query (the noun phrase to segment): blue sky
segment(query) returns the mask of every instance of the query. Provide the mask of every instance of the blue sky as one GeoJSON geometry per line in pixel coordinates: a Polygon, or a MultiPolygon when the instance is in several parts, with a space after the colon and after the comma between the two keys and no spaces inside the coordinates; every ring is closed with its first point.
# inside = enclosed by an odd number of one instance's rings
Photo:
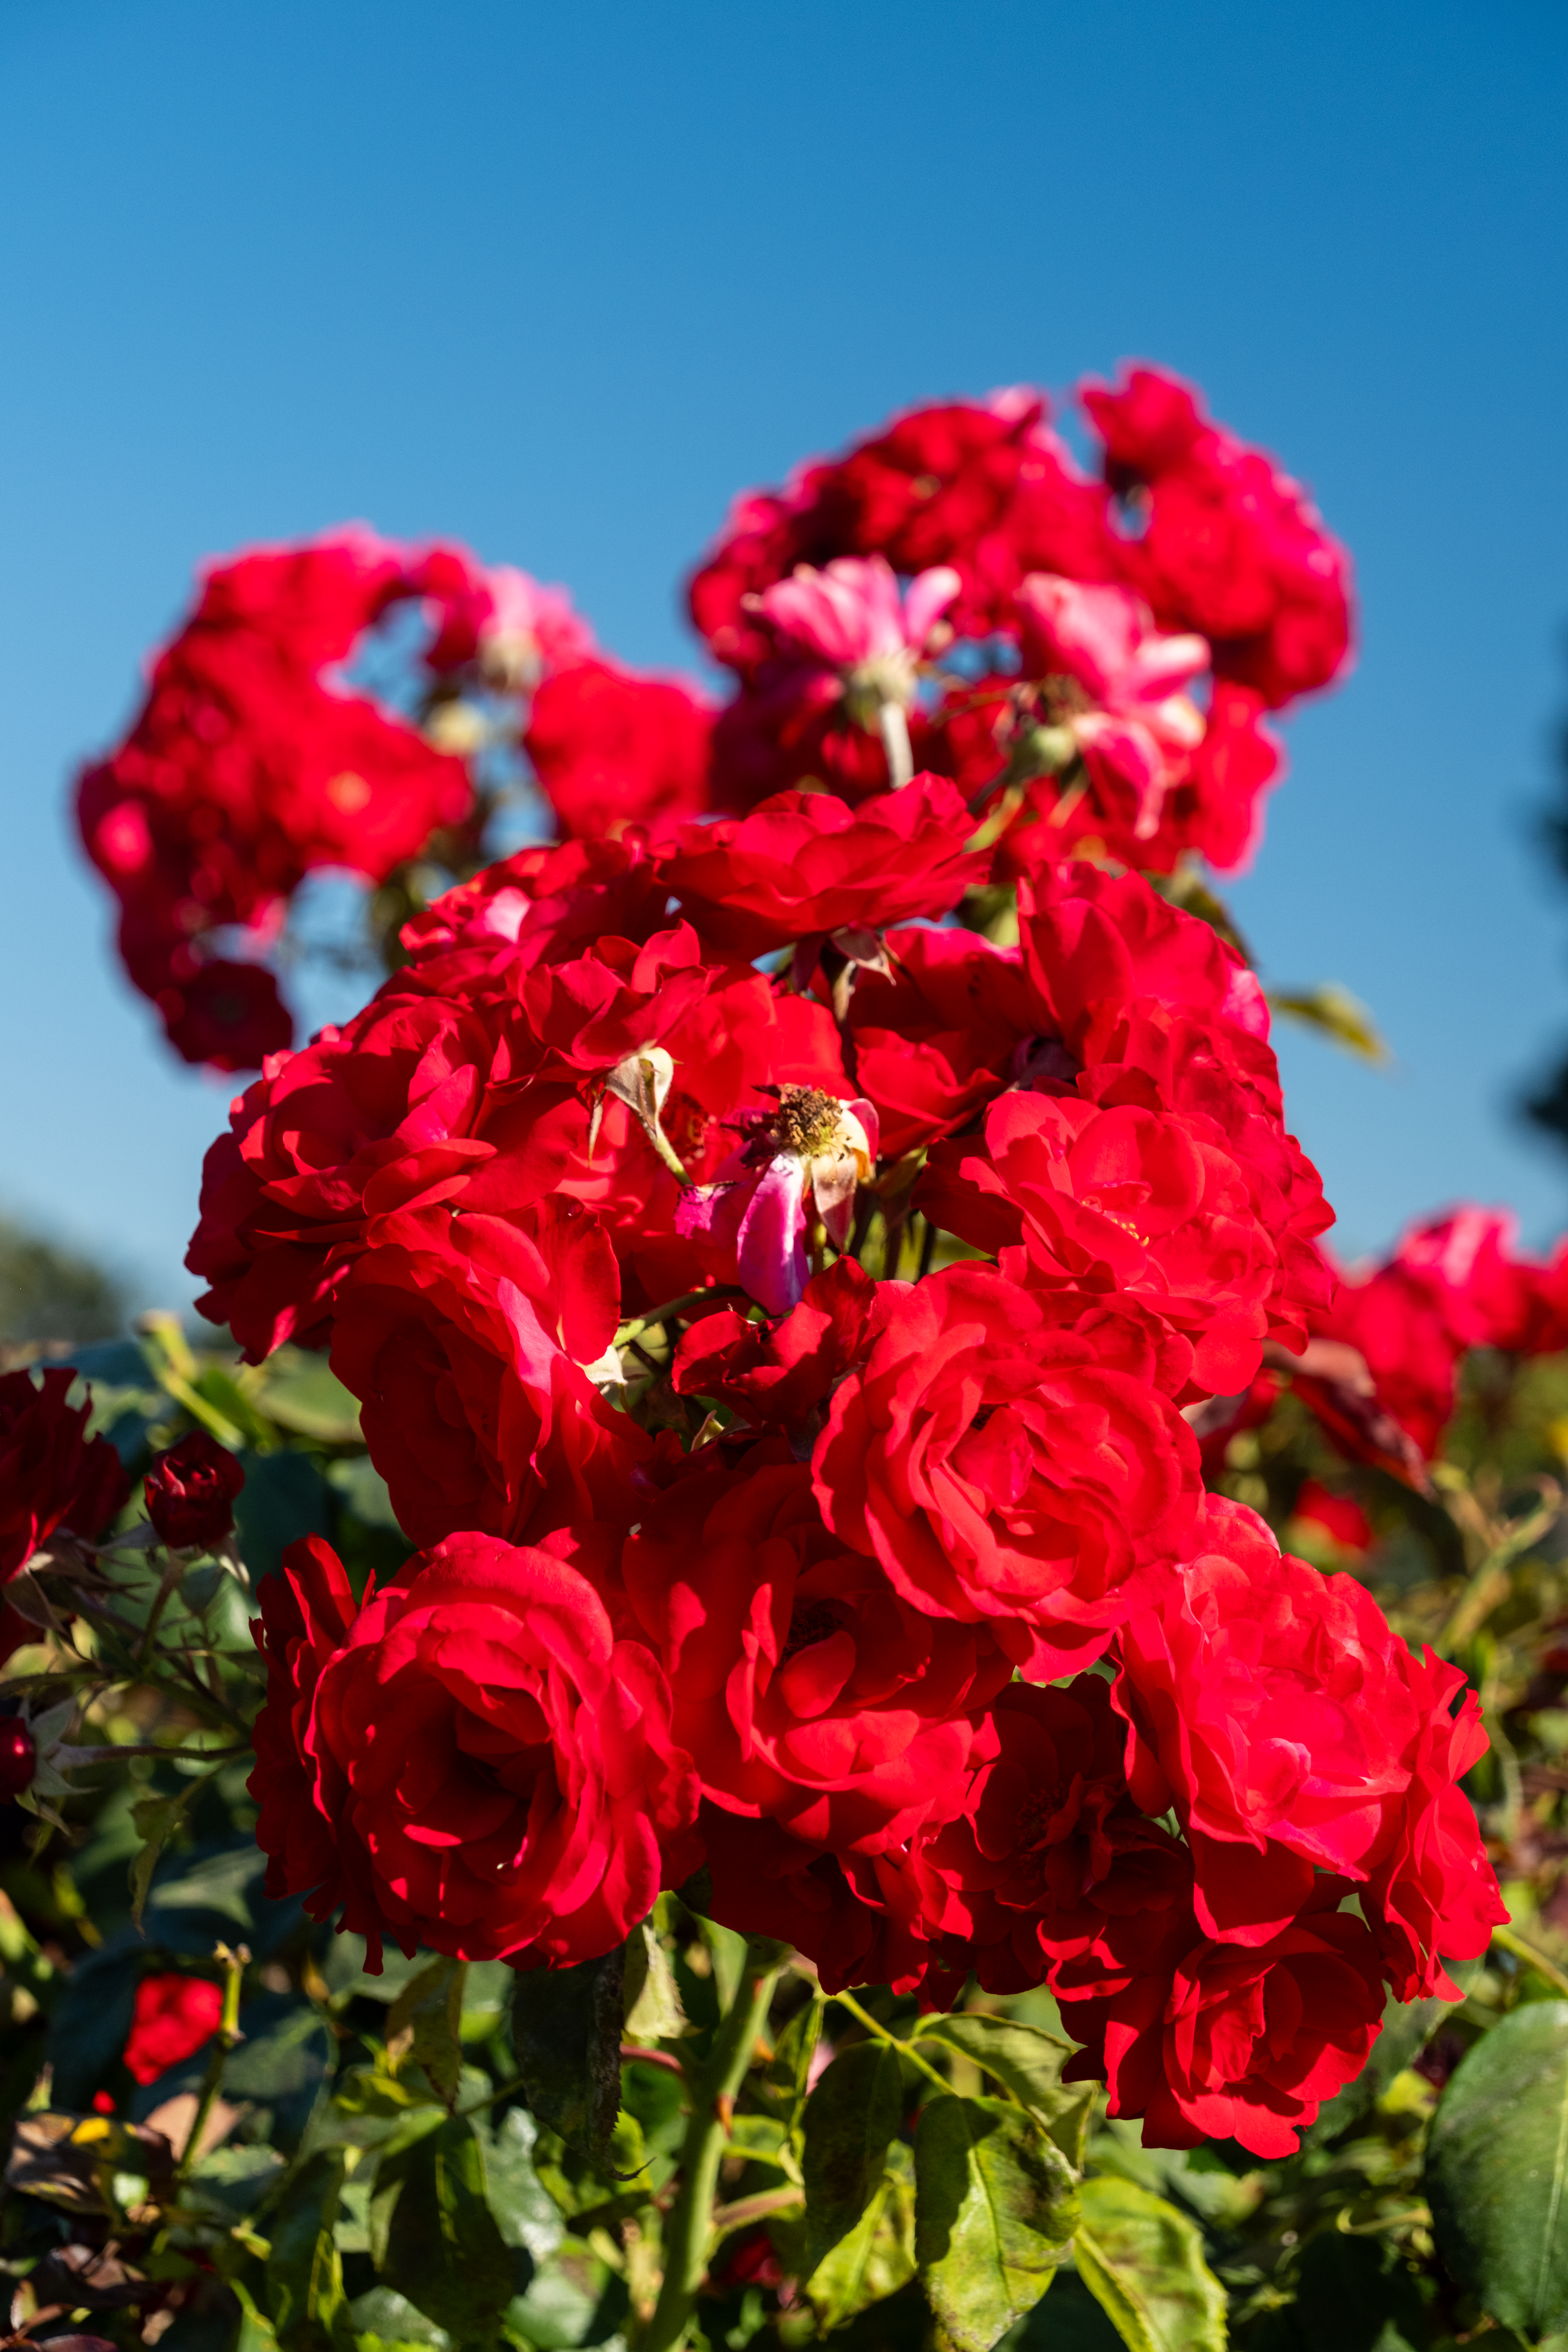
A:
{"type": "Polygon", "coordinates": [[[607,644],[634,662],[690,662],[677,584],[740,485],[768,480],[917,398],[1029,380],[1058,387],[1134,354],[1196,377],[1220,417],[1282,455],[1357,557],[1365,639],[1352,683],[1298,719],[1262,858],[1233,899],[1271,978],[1341,980],[1372,1003],[1400,1058],[1378,1076],[1305,1037],[1280,1041],[1292,1121],[1324,1171],[1348,1248],[1381,1245],[1408,1215],[1463,1194],[1515,1203],[1537,1242],[1568,1223],[1568,1170],[1510,1118],[1510,1101],[1568,1032],[1568,908],[1532,835],[1568,685],[1568,17],[1550,2],[1101,0],[1092,8],[974,0],[962,11],[907,5],[497,0],[285,0],[216,9],[205,0],[0,0],[0,786],[10,885],[0,935],[0,1203],[112,1255],[147,1299],[179,1300],[202,1156],[230,1091],[174,1066],[112,964],[108,907],[67,834],[66,780],[124,720],[146,650],[179,611],[204,555],[359,516],[395,534],[447,533],[571,586],[607,644]]]}

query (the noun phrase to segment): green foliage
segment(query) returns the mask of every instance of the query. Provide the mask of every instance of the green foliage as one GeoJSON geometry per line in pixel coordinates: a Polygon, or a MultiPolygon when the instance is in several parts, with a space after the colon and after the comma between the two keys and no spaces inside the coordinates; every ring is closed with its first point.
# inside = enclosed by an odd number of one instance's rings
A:
{"type": "Polygon", "coordinates": [[[1037,2303],[1069,2251],[1079,2214],[1072,2171],[1050,2136],[1025,2110],[998,2100],[938,2095],[922,2109],[915,2138],[915,2252],[922,2284],[947,2340],[959,2352],[988,2352],[1008,2327],[1037,2303]]]}
{"type": "Polygon", "coordinates": [[[1426,2171],[1435,2234],[1449,2270],[1492,2319],[1533,2338],[1568,2329],[1568,2001],[1552,2000],[1519,2008],[1476,2044],[1454,2073],[1434,2117],[1426,2171]]]}
{"type": "Polygon", "coordinates": [[[1225,2290],[1206,2264],[1200,2229],[1168,2201],[1134,2184],[1111,2176],[1085,2181],[1079,2192],[1080,2221],[1073,2243],[1078,2270],[1131,2352],[1221,2352],[1226,2341],[1225,2290]]]}
{"type": "Polygon", "coordinates": [[[803,2170],[807,2218],[806,2262],[810,2272],[855,2228],[881,2185],[888,2150],[900,2123],[902,2104],[900,2063],[895,2050],[882,2042],[862,2042],[843,2052],[825,2072],[805,2107],[803,2170]]]}

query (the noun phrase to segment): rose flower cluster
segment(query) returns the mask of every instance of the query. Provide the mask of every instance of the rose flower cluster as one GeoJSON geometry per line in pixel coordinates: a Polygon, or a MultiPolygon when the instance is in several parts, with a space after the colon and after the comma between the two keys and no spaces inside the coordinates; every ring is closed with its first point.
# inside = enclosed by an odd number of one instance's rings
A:
{"type": "Polygon", "coordinates": [[[271,1885],[367,1937],[532,1969],[604,1954],[673,1885],[722,1922],[794,1943],[832,1987],[883,1982],[945,2005],[972,1974],[998,1993],[1047,1983],[1112,2105],[1165,2145],[1225,2136],[1272,2156],[1364,2062],[1386,2000],[1446,1987],[1444,1958],[1477,1953],[1501,1911],[1461,1780],[1485,1744],[1458,1670],[1408,1653],[1362,1585],[1283,1556],[1259,1519],[1204,1488],[1194,1419],[1248,1391],[1270,1350],[1295,1360],[1333,1302],[1321,1181],[1286,1129],[1262,992],[1236,952],[1136,873],[1061,856],[1019,877],[1016,945],[967,926],[997,889],[1000,846],[952,779],[924,772],[896,791],[779,791],[745,816],[684,820],[520,852],[454,889],[405,926],[405,961],[353,1022],[268,1060],[209,1155],[191,1265],[209,1285],[202,1306],[257,1360],[285,1339],[331,1351],[415,1556],[362,1599],[325,1542],[300,1543],[258,1592],[268,1684],[253,1781],[271,1885]]]}
{"type": "Polygon", "coordinates": [[[1372,1465],[1423,1492],[1458,1406],[1459,1368],[1471,1349],[1488,1349],[1519,1360],[1568,1349],[1568,1243],[1560,1244],[1549,1262],[1520,1254],[1513,1213],[1468,1204],[1409,1229],[1384,1264],[1340,1273],[1331,1298],[1310,1317],[1310,1344],[1294,1360],[1274,1351],[1245,1392],[1217,1400],[1204,1419],[1205,1466],[1217,1467],[1233,1435],[1266,1419],[1286,1377],[1338,1449],[1352,1462],[1372,1465]]]}
{"type": "Polygon", "coordinates": [[[586,827],[603,819],[604,776],[615,772],[630,729],[639,737],[644,796],[649,805],[700,806],[707,765],[704,705],[679,684],[639,678],[596,656],[591,634],[563,595],[508,566],[487,568],[455,545],[405,547],[353,527],[298,546],[255,551],[206,571],[194,612],[154,660],[144,703],[123,742],[78,780],[77,816],[83,845],[120,902],[119,950],[129,978],[160,1012],[171,1044],[185,1060],[243,1071],[292,1041],[292,1024],[268,962],[292,896],[309,872],[335,867],[381,885],[419,857],[455,868],[473,864],[485,811],[471,751],[488,732],[478,706],[499,700],[519,728],[531,719],[535,769],[586,827]],[[414,718],[346,683],[341,672],[410,611],[424,630],[413,677],[414,718]]]}
{"type": "Polygon", "coordinates": [[[661,835],[700,815],[738,815],[803,784],[856,803],[906,785],[916,770],[952,779],[978,818],[999,887],[1043,878],[1074,852],[1164,875],[1194,856],[1225,872],[1247,862],[1283,756],[1268,719],[1343,672],[1352,635],[1348,561],[1300,490],[1268,457],[1207,417],[1195,393],[1168,373],[1135,366],[1114,386],[1086,384],[1079,400],[1098,462],[1085,471],[1050,425],[1044,395],[1019,390],[912,411],[836,458],[805,465],[783,490],[747,493],[689,587],[692,622],[732,689],[724,702],[679,680],[638,675],[600,653],[562,593],[449,546],[400,547],[358,528],[212,566],[191,616],[155,659],[144,704],[121,746],[80,777],[77,810],[84,846],[119,899],[121,956],[185,1059],[245,1071],[292,1039],[269,962],[292,896],[308,872],[335,866],[377,885],[418,869],[471,875],[489,808],[478,753],[499,743],[523,754],[563,836],[600,843],[635,824],[661,835]],[[418,638],[401,709],[349,687],[342,670],[397,630],[418,638]]]}

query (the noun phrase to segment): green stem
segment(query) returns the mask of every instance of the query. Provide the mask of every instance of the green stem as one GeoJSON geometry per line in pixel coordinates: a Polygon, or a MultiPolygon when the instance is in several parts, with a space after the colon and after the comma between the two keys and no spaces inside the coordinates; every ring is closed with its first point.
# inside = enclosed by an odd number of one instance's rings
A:
{"type": "Polygon", "coordinates": [[[1568,1997],[1568,1977],[1534,1947],[1510,1927],[1497,1927],[1492,1929],[1492,1942],[1530,1968],[1561,1994],[1568,1997]]]}
{"type": "Polygon", "coordinates": [[[910,2042],[894,2034],[883,2026],[847,1992],[840,1991],[831,1997],[836,2003],[845,2008],[874,2036],[894,2049],[931,2079],[943,2094],[951,2093],[952,2086],[950,2081],[921,2056],[910,2042]]]}
{"type": "Polygon", "coordinates": [[[226,1969],[223,2009],[192,2127],[184,2150],[174,2169],[172,2202],[177,2202],[179,2191],[199,2155],[202,2137],[219,2093],[227,2055],[241,2039],[237,2024],[241,1983],[250,1953],[243,1945],[233,1950],[219,1943],[216,1949],[226,1969]]]}
{"type": "Polygon", "coordinates": [[[720,2022],[709,2061],[696,2082],[680,2163],[682,2184],[665,2231],[665,2269],[657,2305],[636,2352],[670,2352],[684,2340],[713,2242],[714,2196],[736,2095],[767,2014],[777,1974],[777,1945],[752,1942],[733,2003],[720,2022]]]}

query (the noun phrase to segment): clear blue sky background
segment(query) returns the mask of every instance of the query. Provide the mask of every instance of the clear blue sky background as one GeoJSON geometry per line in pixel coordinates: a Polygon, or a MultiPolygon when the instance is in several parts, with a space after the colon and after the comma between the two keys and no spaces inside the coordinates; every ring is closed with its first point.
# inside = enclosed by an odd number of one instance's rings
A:
{"type": "Polygon", "coordinates": [[[174,1067],[111,962],[108,908],[66,831],[66,778],[127,716],[143,652],[178,613],[203,555],[361,516],[393,534],[447,533],[572,586],[609,646],[645,664],[690,660],[675,592],[732,493],[921,398],[1028,379],[1058,387],[1129,354],[1159,358],[1201,381],[1220,417],[1279,452],[1356,553],[1365,619],[1362,664],[1349,688],[1298,720],[1263,858],[1234,899],[1272,978],[1343,981],[1373,1003],[1401,1058],[1391,1079],[1304,1040],[1281,1042],[1294,1123],[1325,1171],[1347,1248],[1380,1245],[1409,1214],[1462,1194],[1514,1202],[1537,1241],[1568,1222],[1568,1170],[1510,1120],[1510,1100],[1568,1029],[1568,911],[1530,829],[1549,782],[1568,618],[1568,19],[1558,0],[1113,0],[1057,5],[596,0],[0,0],[0,790],[7,874],[0,940],[0,1203],[115,1255],[145,1297],[178,1299],[201,1159],[229,1091],[174,1067]]]}

